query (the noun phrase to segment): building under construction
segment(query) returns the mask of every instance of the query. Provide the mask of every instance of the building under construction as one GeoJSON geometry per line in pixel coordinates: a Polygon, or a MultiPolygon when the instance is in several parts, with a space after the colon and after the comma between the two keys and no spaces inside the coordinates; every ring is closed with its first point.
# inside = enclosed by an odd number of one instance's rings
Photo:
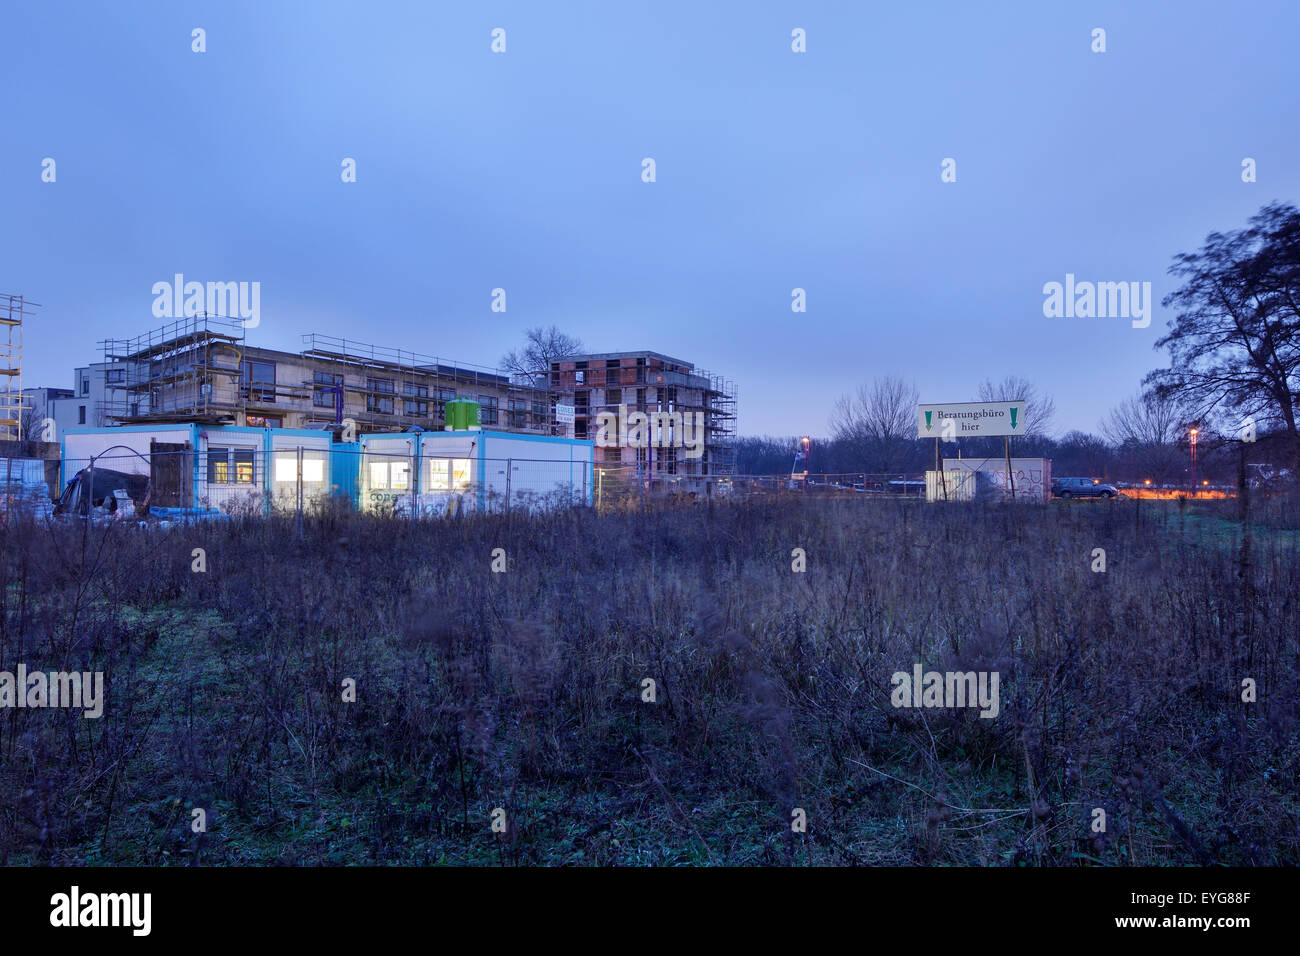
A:
{"type": "Polygon", "coordinates": [[[736,422],[736,395],[733,383],[682,360],[649,350],[567,356],[550,364],[550,388],[574,406],[574,437],[597,440],[597,465],[622,466],[623,473],[632,472],[651,483],[697,485],[701,479],[730,476],[734,470],[734,441],[736,422]],[[603,446],[599,434],[602,413],[621,416],[641,412],[651,421],[653,434],[643,447],[624,438],[603,446]],[[689,417],[702,423],[702,446],[691,453],[657,424],[665,415],[689,417]]]}
{"type": "Polygon", "coordinates": [[[554,431],[553,403],[547,390],[518,384],[499,372],[439,357],[316,334],[303,335],[303,351],[296,353],[248,346],[240,322],[203,315],[180,319],[131,339],[102,341],[106,395],[97,417],[105,424],[187,423],[305,429],[351,424],[357,433],[443,428],[446,402],[459,398],[473,400],[480,405],[480,424],[498,429],[549,435],[554,431]]]}

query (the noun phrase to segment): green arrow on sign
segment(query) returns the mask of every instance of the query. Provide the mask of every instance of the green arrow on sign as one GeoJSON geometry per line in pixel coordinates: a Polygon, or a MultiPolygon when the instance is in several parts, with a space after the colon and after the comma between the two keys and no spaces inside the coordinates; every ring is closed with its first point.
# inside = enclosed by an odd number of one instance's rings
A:
{"type": "Polygon", "coordinates": [[[931,430],[932,426],[932,411],[927,411],[924,413],[926,422],[926,431],[931,430]]]}
{"type": "Polygon", "coordinates": [[[1019,409],[1014,406],[1010,406],[1011,426],[1014,430],[1017,426],[1017,421],[1016,421],[1019,409]]]}

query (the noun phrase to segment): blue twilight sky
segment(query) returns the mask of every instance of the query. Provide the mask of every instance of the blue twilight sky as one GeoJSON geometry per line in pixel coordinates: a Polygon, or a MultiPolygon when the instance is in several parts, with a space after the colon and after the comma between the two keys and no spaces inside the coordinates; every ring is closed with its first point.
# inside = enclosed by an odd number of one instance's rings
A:
{"type": "Polygon", "coordinates": [[[869,3],[865,2],[386,2],[48,2],[1,5],[0,292],[22,293],[44,305],[26,332],[25,385],[71,385],[73,366],[96,360],[98,339],[136,335],[154,325],[152,285],[182,272],[187,279],[261,282],[261,322],[249,343],[297,351],[309,330],[493,366],[529,326],[557,324],[596,351],[651,348],[734,378],[743,434],[824,434],[835,397],[884,373],[916,380],[925,402],[968,400],[984,377],[1027,376],[1056,397],[1058,430],[1093,427],[1163,357],[1151,348],[1169,316],[1158,305],[1150,328],[1135,330],[1127,319],[1045,319],[1042,286],[1073,272],[1082,281],[1152,281],[1157,301],[1172,288],[1165,271],[1173,254],[1197,248],[1209,230],[1238,228],[1266,201],[1300,199],[1300,4],[1284,2],[869,3]],[[494,287],[506,289],[508,312],[489,311],[494,287]],[[357,183],[341,182],[342,158],[357,160],[357,183]],[[1242,183],[1242,158],[1257,160],[1258,182],[1242,183]],[[207,53],[191,52],[192,28],[206,29],[207,53]],[[641,182],[642,158],[655,158],[658,182],[641,182]],[[956,159],[957,183],[940,182],[941,161],[956,159]],[[806,289],[807,313],[791,312],[792,288],[806,289]],[[791,52],[793,28],[806,30],[807,53],[791,52]],[[494,27],[506,29],[506,53],[490,51],[494,27]],[[1106,29],[1106,53],[1091,52],[1095,27],[1106,29]],[[56,160],[56,182],[41,182],[44,158],[56,160]]]}

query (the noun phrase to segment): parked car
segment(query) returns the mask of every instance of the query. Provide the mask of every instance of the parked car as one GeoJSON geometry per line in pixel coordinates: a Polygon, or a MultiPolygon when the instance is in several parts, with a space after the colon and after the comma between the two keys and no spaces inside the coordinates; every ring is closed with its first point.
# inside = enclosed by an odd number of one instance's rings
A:
{"type": "Polygon", "coordinates": [[[116,512],[115,490],[124,490],[134,502],[138,512],[148,507],[150,480],[148,476],[101,468],[94,469],[92,487],[90,467],[78,472],[68,483],[54,509],[56,515],[87,515],[92,507],[107,506],[111,511],[116,512]]]}
{"type": "Polygon", "coordinates": [[[1118,489],[1113,485],[1100,483],[1094,479],[1081,477],[1054,478],[1051,485],[1052,495],[1063,499],[1097,497],[1107,499],[1112,499],[1118,495],[1118,489]]]}

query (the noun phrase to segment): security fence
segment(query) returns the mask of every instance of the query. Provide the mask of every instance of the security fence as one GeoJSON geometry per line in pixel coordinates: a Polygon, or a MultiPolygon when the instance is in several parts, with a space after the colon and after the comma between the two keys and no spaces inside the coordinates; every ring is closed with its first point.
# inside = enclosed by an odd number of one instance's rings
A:
{"type": "Polygon", "coordinates": [[[778,496],[830,496],[869,499],[925,496],[922,475],[884,474],[682,476],[666,468],[647,469],[643,464],[596,464],[565,448],[543,449],[564,458],[491,458],[472,454],[397,453],[367,450],[358,446],[322,443],[269,449],[229,440],[200,449],[155,446],[146,451],[110,444],[98,453],[56,460],[0,459],[0,508],[42,514],[173,519],[281,514],[302,515],[333,508],[400,517],[433,517],[577,507],[611,510],[646,507],[664,501],[688,502],[778,496]]]}
{"type": "Polygon", "coordinates": [[[305,514],[328,508],[349,508],[376,514],[423,516],[591,505],[591,464],[583,460],[497,459],[480,456],[412,455],[365,451],[355,447],[305,446],[271,449],[230,445],[203,449],[142,452],[117,448],[93,456],[63,459],[59,464],[60,484],[55,511],[63,514],[115,513],[127,503],[136,514],[169,517],[217,515],[305,514]]]}

